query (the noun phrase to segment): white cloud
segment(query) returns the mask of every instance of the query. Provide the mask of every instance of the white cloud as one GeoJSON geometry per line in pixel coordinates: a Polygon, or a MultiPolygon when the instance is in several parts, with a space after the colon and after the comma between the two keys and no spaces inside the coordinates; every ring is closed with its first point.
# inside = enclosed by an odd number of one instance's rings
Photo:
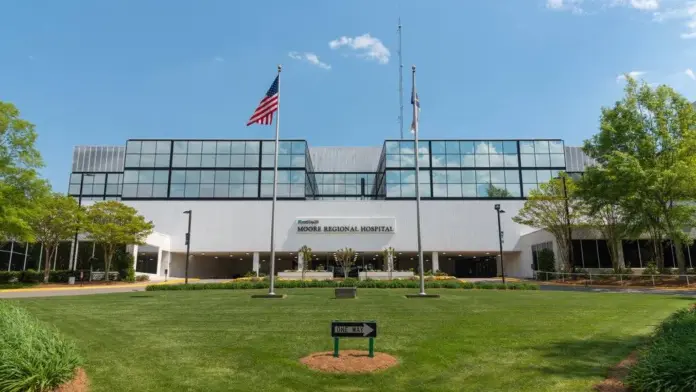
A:
{"type": "Polygon", "coordinates": [[[636,9],[643,10],[655,10],[659,8],[660,4],[659,0],[630,0],[627,5],[636,9]]]}
{"type": "Polygon", "coordinates": [[[302,61],[306,61],[314,65],[327,70],[331,69],[331,65],[330,65],[319,60],[319,57],[315,54],[310,52],[300,53],[292,51],[294,52],[288,52],[288,56],[293,59],[302,61]]]}
{"type": "Polygon", "coordinates": [[[583,13],[583,10],[581,6],[584,2],[584,0],[546,0],[546,7],[553,10],[562,11],[570,11],[574,13],[579,14],[583,13]]]}
{"type": "Polygon", "coordinates": [[[685,70],[685,74],[690,78],[693,80],[696,80],[696,75],[692,69],[690,68],[689,68],[685,70]]]}
{"type": "MultiPolygon", "coordinates": [[[[636,79],[637,79],[646,74],[646,72],[642,71],[632,71],[627,73],[631,78],[636,79]]],[[[622,74],[617,76],[616,80],[619,82],[626,80],[626,74],[622,74]]]]}
{"type": "Polygon", "coordinates": [[[687,30],[680,35],[682,39],[692,39],[696,38],[696,0],[674,0],[672,3],[672,7],[656,12],[653,14],[655,22],[666,22],[675,21],[684,23],[687,30]]]}
{"type": "Polygon", "coordinates": [[[373,37],[368,33],[367,33],[360,36],[352,37],[343,36],[329,42],[329,47],[332,49],[337,49],[345,46],[359,52],[358,56],[367,58],[373,60],[375,60],[381,64],[387,64],[391,55],[389,51],[379,38],[373,37]]]}

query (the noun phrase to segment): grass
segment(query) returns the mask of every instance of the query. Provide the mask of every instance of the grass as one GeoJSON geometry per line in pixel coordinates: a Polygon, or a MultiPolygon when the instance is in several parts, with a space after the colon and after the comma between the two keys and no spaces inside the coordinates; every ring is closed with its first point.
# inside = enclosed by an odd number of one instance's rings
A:
{"type": "Polygon", "coordinates": [[[48,391],[72,379],[76,368],[82,362],[74,345],[65,340],[52,329],[42,324],[24,310],[7,302],[0,302],[0,392],[41,392],[48,391]]]}
{"type": "MultiPolygon", "coordinates": [[[[77,338],[94,391],[459,391],[586,391],[605,376],[608,369],[640,345],[662,319],[693,301],[671,296],[530,291],[428,290],[442,295],[441,299],[404,299],[411,289],[360,289],[358,300],[332,300],[333,289],[282,289],[290,296],[283,300],[251,299],[250,294],[266,292],[253,290],[169,291],[16,300],[44,321],[54,323],[66,335],[77,338]],[[319,374],[303,367],[297,360],[311,352],[331,350],[330,321],[335,319],[354,320],[378,320],[376,350],[390,353],[400,359],[400,366],[379,374],[359,376],[319,374]]],[[[342,348],[367,349],[367,340],[342,340],[342,348]]]]}
{"type": "Polygon", "coordinates": [[[17,282],[13,283],[0,283],[0,290],[28,288],[33,287],[38,285],[38,283],[32,283],[17,282]]]}

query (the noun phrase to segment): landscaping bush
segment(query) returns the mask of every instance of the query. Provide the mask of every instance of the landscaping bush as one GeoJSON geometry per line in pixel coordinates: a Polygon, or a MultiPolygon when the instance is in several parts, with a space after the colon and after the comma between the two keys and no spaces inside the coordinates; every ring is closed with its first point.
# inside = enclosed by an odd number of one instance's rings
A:
{"type": "Polygon", "coordinates": [[[135,269],[132,264],[130,264],[126,267],[124,281],[129,282],[135,282],[136,280],[135,269]]]}
{"type": "Polygon", "coordinates": [[[13,271],[0,271],[0,283],[14,283],[19,281],[20,280],[21,272],[13,271]]]}
{"type": "Polygon", "coordinates": [[[6,302],[0,302],[0,392],[17,392],[21,391],[38,392],[50,391],[73,378],[76,369],[82,362],[73,344],[65,340],[52,329],[47,328],[25,311],[6,302]]]}
{"type": "Polygon", "coordinates": [[[20,279],[21,282],[26,283],[39,283],[43,281],[43,272],[34,270],[32,269],[27,269],[29,270],[22,271],[20,279]]]}
{"type": "MultiPolygon", "coordinates": [[[[54,283],[67,283],[69,277],[74,276],[75,272],[74,271],[66,270],[57,270],[55,271],[50,271],[49,276],[49,282],[54,283]]],[[[43,273],[41,273],[41,281],[43,281],[43,273]]]]}
{"type": "Polygon", "coordinates": [[[149,275],[139,275],[135,277],[135,281],[139,282],[143,282],[151,280],[150,279],[149,275]]]}
{"type": "MultiPolygon", "coordinates": [[[[418,281],[408,280],[369,280],[350,282],[350,285],[346,286],[346,281],[318,280],[290,280],[288,281],[276,281],[275,288],[281,289],[288,288],[326,288],[343,287],[376,288],[382,289],[395,288],[403,288],[416,289],[420,287],[418,281]]],[[[234,290],[255,289],[266,289],[270,286],[267,280],[259,281],[243,281],[223,283],[214,283],[166,285],[148,285],[146,291],[180,290],[199,290],[222,289],[234,290]]],[[[482,282],[473,283],[456,280],[425,281],[425,287],[433,289],[437,288],[450,289],[469,289],[522,290],[539,290],[537,285],[522,283],[510,283],[506,285],[502,283],[482,282]]]]}
{"type": "Polygon", "coordinates": [[[658,391],[667,392],[696,391],[696,329],[696,309],[692,307],[687,310],[681,310],[667,318],[657,329],[648,345],[640,352],[637,364],[631,367],[626,383],[636,392],[658,391]]]}
{"type": "Polygon", "coordinates": [[[647,266],[643,269],[642,275],[659,275],[660,273],[655,262],[648,262],[647,266]]]}

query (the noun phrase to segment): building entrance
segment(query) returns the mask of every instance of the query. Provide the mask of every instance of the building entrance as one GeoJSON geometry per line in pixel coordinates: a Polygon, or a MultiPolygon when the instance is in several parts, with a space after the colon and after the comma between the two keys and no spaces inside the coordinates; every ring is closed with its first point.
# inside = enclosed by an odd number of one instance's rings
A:
{"type": "Polygon", "coordinates": [[[464,258],[460,259],[455,262],[455,276],[464,278],[467,277],[483,278],[494,277],[497,275],[497,268],[496,257],[478,257],[464,258]]]}

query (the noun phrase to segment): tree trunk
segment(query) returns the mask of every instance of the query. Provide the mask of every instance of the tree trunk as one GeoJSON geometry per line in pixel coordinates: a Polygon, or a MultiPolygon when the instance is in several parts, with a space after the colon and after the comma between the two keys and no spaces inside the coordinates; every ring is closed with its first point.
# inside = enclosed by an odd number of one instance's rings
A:
{"type": "Polygon", "coordinates": [[[344,279],[347,279],[348,277],[349,272],[348,268],[344,266],[343,269],[344,275],[344,279]]]}
{"type": "Polygon", "coordinates": [[[685,275],[687,272],[686,267],[686,263],[683,250],[683,245],[681,240],[677,238],[673,239],[674,250],[676,257],[680,276],[681,275],[685,275]]]}
{"type": "Polygon", "coordinates": [[[48,283],[49,282],[49,278],[51,265],[50,261],[52,253],[52,247],[44,244],[45,261],[43,283],[48,283]]]}
{"type": "Polygon", "coordinates": [[[105,282],[109,283],[109,270],[113,254],[114,253],[109,251],[108,246],[105,246],[105,257],[104,261],[105,265],[105,274],[104,278],[105,282]]]}

